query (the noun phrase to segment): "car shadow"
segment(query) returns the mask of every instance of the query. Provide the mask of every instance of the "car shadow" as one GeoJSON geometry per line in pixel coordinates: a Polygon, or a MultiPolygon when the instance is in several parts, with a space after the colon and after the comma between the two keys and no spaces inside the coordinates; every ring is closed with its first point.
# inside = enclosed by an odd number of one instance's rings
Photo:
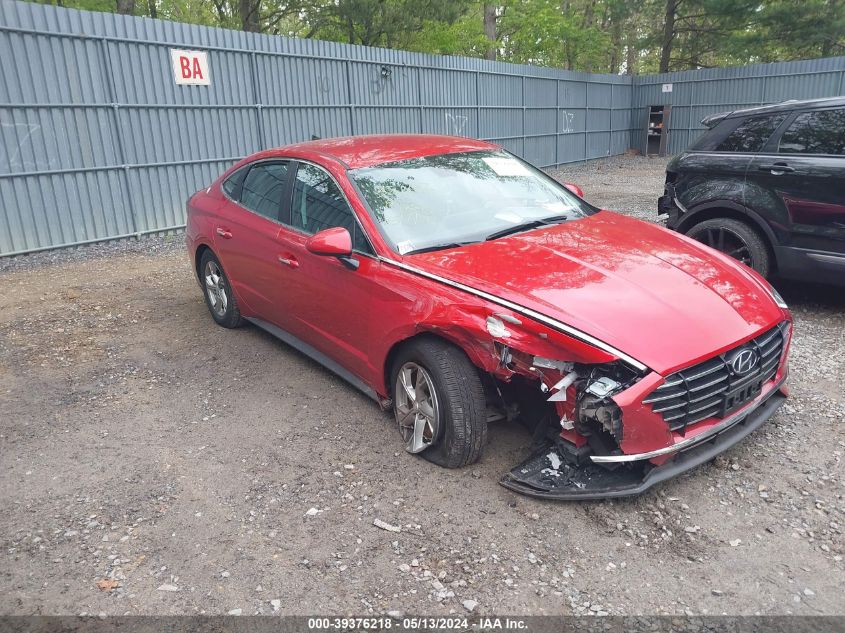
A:
{"type": "Polygon", "coordinates": [[[845,287],[781,279],[771,279],[772,284],[782,296],[791,308],[815,306],[837,309],[845,309],[845,287]]]}

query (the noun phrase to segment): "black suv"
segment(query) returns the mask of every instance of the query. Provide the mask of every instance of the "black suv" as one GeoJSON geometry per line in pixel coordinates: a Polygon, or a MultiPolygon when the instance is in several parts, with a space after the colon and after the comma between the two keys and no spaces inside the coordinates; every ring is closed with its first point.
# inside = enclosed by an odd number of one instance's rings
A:
{"type": "Polygon", "coordinates": [[[658,202],[658,214],[668,214],[667,226],[741,260],[762,274],[845,285],[845,97],[808,101],[793,101],[712,115],[701,121],[709,130],[684,152],[671,160],[667,167],[665,192],[658,202]]]}

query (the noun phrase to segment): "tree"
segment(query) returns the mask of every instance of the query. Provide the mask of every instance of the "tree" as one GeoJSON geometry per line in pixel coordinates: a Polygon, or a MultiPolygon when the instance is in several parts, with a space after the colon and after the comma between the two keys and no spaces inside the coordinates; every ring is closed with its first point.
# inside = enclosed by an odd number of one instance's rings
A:
{"type": "Polygon", "coordinates": [[[833,56],[845,54],[845,0],[770,0],[760,14],[759,27],[745,37],[748,48],[758,53],[762,61],[771,61],[833,56]]]}
{"type": "Polygon", "coordinates": [[[661,72],[845,54],[845,0],[497,0],[262,0],[97,0],[33,0],[88,10],[116,12],[129,15],[141,12],[155,18],[268,33],[444,54],[453,54],[579,70],[618,73],[661,72]]]}
{"type": "Polygon", "coordinates": [[[495,60],[497,56],[498,33],[497,28],[497,6],[490,4],[483,4],[483,24],[485,36],[489,42],[488,47],[485,52],[485,58],[489,60],[495,60]]]}
{"type": "Polygon", "coordinates": [[[681,0],[666,0],[664,16],[660,58],[659,72],[664,73],[669,71],[671,59],[672,50],[676,35],[675,28],[676,13],[681,0]]]}

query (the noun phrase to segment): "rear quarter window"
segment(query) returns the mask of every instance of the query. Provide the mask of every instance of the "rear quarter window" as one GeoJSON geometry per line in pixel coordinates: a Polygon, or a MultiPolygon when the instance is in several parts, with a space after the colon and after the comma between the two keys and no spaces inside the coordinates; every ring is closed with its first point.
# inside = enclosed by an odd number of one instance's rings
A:
{"type": "Polygon", "coordinates": [[[713,151],[738,124],[737,119],[725,119],[710,129],[705,130],[690,146],[690,150],[697,151],[713,151]]]}
{"type": "Polygon", "coordinates": [[[222,188],[226,195],[233,200],[238,201],[240,196],[243,179],[250,166],[246,166],[241,168],[228,177],[222,184],[222,188]]]}
{"type": "Polygon", "coordinates": [[[760,151],[780,124],[784,121],[786,114],[770,115],[751,117],[744,120],[716,147],[714,151],[742,153],[752,153],[760,151]]]}

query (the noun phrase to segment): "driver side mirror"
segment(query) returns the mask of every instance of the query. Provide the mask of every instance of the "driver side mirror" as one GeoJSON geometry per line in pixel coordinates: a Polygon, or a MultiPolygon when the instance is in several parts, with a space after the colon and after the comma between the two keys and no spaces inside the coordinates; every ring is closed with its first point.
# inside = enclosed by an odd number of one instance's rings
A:
{"type": "Polygon", "coordinates": [[[564,183],[564,187],[574,194],[580,198],[584,198],[584,193],[582,189],[578,186],[574,184],[568,183],[564,183]]]}
{"type": "Polygon", "coordinates": [[[351,235],[347,229],[342,227],[334,227],[317,232],[306,240],[305,246],[308,251],[316,255],[337,257],[342,263],[353,270],[358,268],[359,262],[355,259],[351,257],[353,251],[351,235]]]}
{"type": "Polygon", "coordinates": [[[308,251],[317,255],[332,256],[349,256],[352,252],[352,241],[351,236],[348,230],[342,227],[335,227],[320,231],[308,238],[305,244],[308,251]]]}

